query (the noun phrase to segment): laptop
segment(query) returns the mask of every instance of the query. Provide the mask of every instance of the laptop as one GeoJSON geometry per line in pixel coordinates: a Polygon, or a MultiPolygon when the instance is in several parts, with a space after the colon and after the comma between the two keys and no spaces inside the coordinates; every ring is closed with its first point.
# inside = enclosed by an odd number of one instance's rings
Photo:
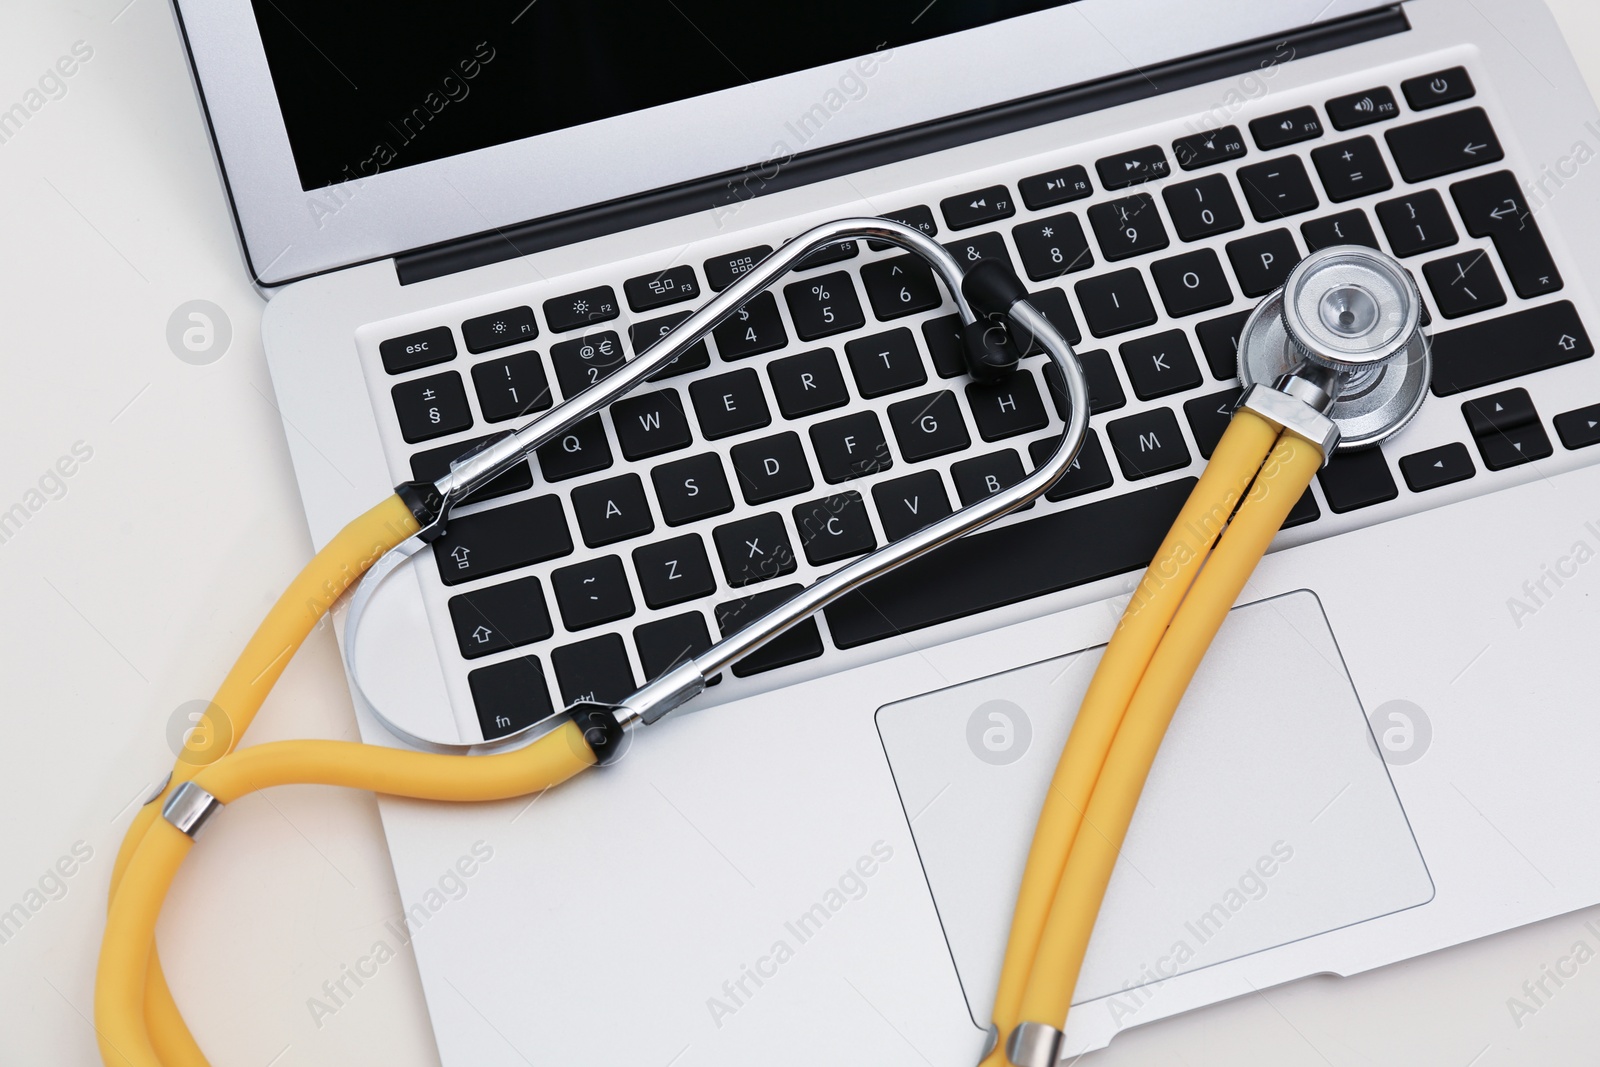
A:
{"type": "MultiPolygon", "coordinates": [[[[1600,244],[1594,106],[1548,12],[1532,0],[975,2],[601,5],[555,1],[334,11],[299,0],[176,2],[250,272],[268,298],[263,335],[309,524],[318,544],[400,482],[438,477],[461,451],[599,382],[788,239],[838,216],[885,216],[922,229],[964,261],[1007,260],[1076,347],[1090,386],[1091,431],[1073,468],[1042,500],[859,591],[732,667],[691,707],[638,735],[626,759],[541,797],[472,807],[380,802],[405,915],[381,936],[414,945],[441,1060],[450,1067],[534,1063],[974,1063],[980,1053],[1027,840],[1073,714],[1127,595],[1221,433],[1237,394],[1234,341],[1247,314],[1309,250],[1354,242],[1394,254],[1420,283],[1435,360],[1432,394],[1413,423],[1380,448],[1336,456],[1292,513],[1178,712],[1116,869],[1068,1022],[1068,1054],[1105,1046],[1121,1031],[1309,975],[1356,973],[1600,902],[1600,857],[1574,845],[1596,823],[1600,612],[1600,383],[1591,249],[1600,244]]],[[[650,382],[479,491],[441,540],[379,593],[362,646],[364,740],[442,736],[462,752],[526,743],[578,698],[616,699],[848,559],[1019,479],[1063,431],[1061,386],[1034,355],[1005,382],[977,385],[962,374],[951,298],[906,254],[859,241],[818,252],[650,382]]]]}

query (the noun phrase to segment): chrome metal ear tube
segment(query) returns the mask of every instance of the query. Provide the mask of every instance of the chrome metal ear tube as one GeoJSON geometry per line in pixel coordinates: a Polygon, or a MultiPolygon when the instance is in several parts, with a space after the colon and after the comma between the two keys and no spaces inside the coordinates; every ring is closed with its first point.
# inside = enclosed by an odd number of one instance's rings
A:
{"type": "Polygon", "coordinates": [[[888,243],[919,255],[941,278],[955,300],[963,324],[977,320],[962,290],[963,267],[943,246],[915,228],[887,219],[859,217],[842,219],[812,228],[767,256],[719,294],[703,304],[673,330],[606,379],[457,462],[433,485],[446,510],[474,489],[490,481],[541,446],[631,392],[645,380],[692,347],[749,300],[769,288],[815,250],[848,240],[868,240],[888,243]]]}
{"type": "Polygon", "coordinates": [[[854,560],[800,590],[794,596],[744,628],[713,644],[710,649],[657,678],[621,702],[614,714],[625,728],[653,723],[703,690],[708,679],[841,597],[910,560],[977,529],[1039,497],[1070,468],[1086,435],[1089,415],[1087,384],[1070,342],[1034,307],[1023,299],[1009,308],[1010,325],[1036,340],[1064,376],[1070,408],[1067,424],[1054,452],[1030,474],[1012,486],[854,560]]]}

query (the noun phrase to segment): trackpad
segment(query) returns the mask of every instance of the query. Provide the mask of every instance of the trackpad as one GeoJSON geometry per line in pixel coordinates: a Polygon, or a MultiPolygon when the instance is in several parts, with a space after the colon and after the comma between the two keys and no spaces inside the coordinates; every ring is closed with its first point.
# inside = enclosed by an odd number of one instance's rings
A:
{"type": "MultiPolygon", "coordinates": [[[[1317,597],[1301,591],[1234,609],[1186,695],[1148,780],[1094,934],[1073,1001],[1078,1004],[1430,901],[1434,890],[1317,597]]],[[[1074,715],[1104,648],[1094,648],[884,706],[876,720],[974,1019],[987,1021],[1032,828],[1074,715]]]]}

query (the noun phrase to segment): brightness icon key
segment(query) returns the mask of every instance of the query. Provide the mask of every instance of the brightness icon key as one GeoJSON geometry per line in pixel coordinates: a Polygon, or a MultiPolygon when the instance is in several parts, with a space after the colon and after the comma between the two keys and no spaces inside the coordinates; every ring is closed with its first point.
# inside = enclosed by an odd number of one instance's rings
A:
{"type": "Polygon", "coordinates": [[[521,306],[470,319],[462,323],[462,332],[468,352],[482,353],[535,338],[539,334],[533,312],[529,306],[521,306]]]}

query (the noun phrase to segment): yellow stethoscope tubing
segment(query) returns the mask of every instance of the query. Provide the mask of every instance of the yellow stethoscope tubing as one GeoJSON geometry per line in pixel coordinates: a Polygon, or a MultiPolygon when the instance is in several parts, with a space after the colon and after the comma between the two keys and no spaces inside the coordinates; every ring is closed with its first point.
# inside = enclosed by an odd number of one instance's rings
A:
{"type": "MultiPolygon", "coordinates": [[[[1270,447],[1278,428],[1247,412],[1239,413],[1157,556],[1166,569],[1148,571],[1128,610],[1124,652],[1108,650],[1090,690],[1099,707],[1109,708],[1081,730],[1076,723],[1061,764],[1093,770],[1071,781],[1075,792],[1089,791],[1086,803],[1062,807],[1053,788],[1046,809],[1060,832],[1049,838],[1061,855],[1058,871],[1031,856],[1020,899],[1029,899],[1031,927],[1013,931],[1012,944],[1023,946],[1015,962],[1008,949],[1007,973],[1025,973],[1016,1015],[1061,1027],[1104,890],[1154,753],[1199,659],[1265,548],[1321,462],[1319,452],[1285,434],[1219,543],[1216,533],[1261,466],[1260,442],[1270,447]],[[1166,653],[1169,628],[1185,632],[1198,627],[1166,653]],[[1097,833],[1076,833],[1084,821],[1097,833]],[[1214,569],[1221,577],[1201,582],[1214,569]]],[[[318,782],[440,800],[485,800],[538,792],[593,764],[593,753],[577,727],[569,723],[522,750],[495,756],[446,756],[327,741],[281,742],[203,759],[180,759],[167,791],[190,777],[223,803],[269,785],[318,782]]],[[[162,900],[193,840],[157,816],[153,802],[140,812],[119,856],[96,984],[96,1024],[105,1063],[130,1067],[204,1067],[206,1062],[172,1002],[155,954],[154,931],[162,900]]],[[[205,733],[204,745],[220,735],[236,743],[292,652],[342,591],[387,547],[414,532],[416,523],[393,497],[343,531],[301,574],[264,621],[214,701],[221,716],[205,733]]]]}
{"type": "Polygon", "coordinates": [[[1141,792],[1169,724],[1209,646],[1277,532],[1324,461],[1318,447],[1287,432],[1278,439],[1246,496],[1180,603],[1133,692],[1097,778],[1081,821],[1091,832],[1076,833],[1050,909],[1019,1011],[1020,1018],[1063,1028],[1094,925],[1141,792]]]}

